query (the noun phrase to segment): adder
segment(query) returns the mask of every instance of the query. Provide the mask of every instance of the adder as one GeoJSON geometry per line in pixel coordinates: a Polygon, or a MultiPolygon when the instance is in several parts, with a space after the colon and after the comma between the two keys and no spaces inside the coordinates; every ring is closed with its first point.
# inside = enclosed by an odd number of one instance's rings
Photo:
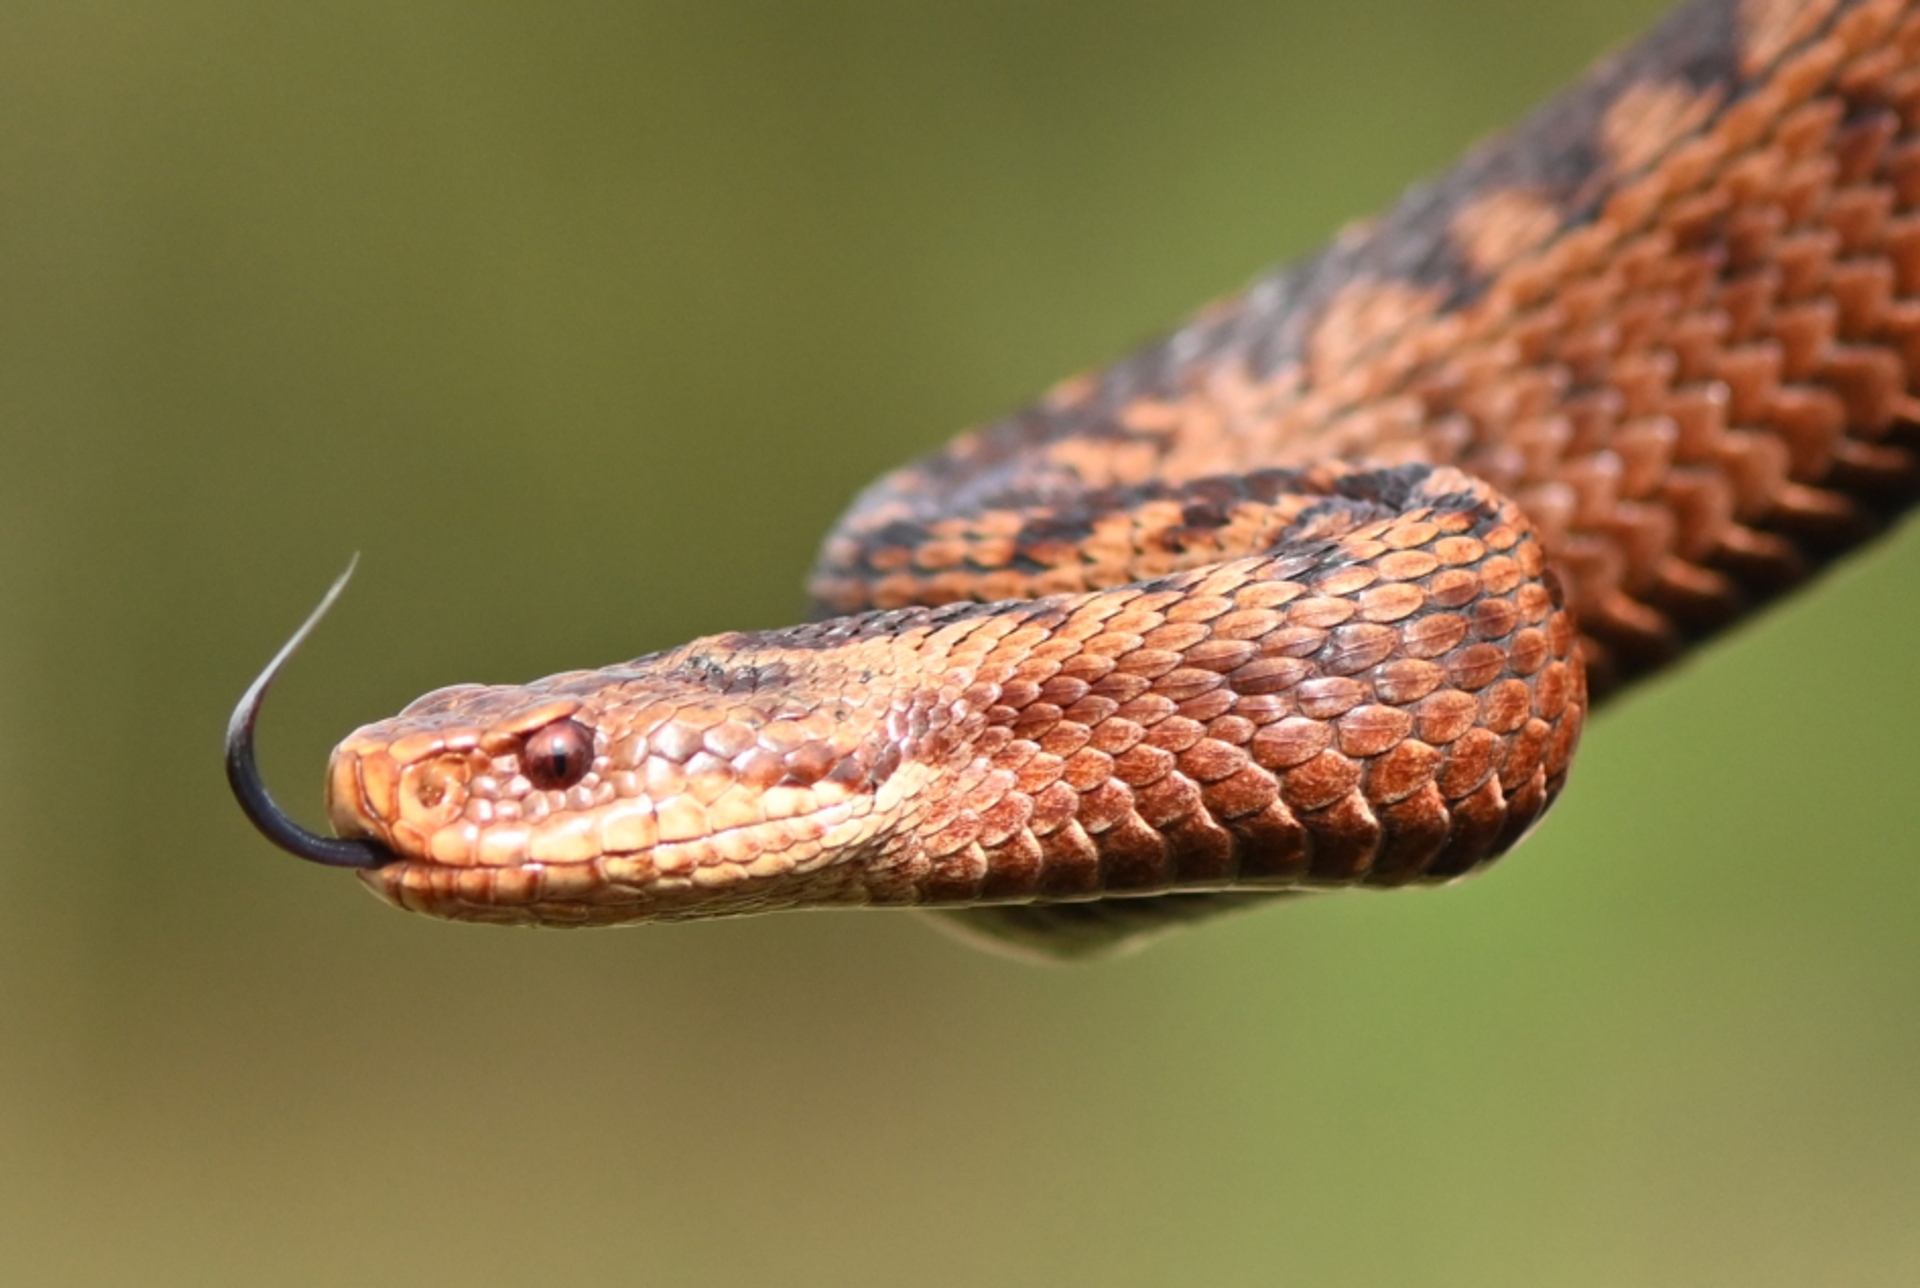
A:
{"type": "Polygon", "coordinates": [[[1528,833],[1563,788],[1587,712],[1880,531],[1920,490],[1920,0],[1700,0],[1443,177],[1122,361],[1063,382],[1029,407],[871,485],[829,535],[810,583],[818,619],[792,629],[720,635],[634,661],[513,686],[454,685],[349,735],[333,753],[326,783],[333,838],[308,833],[272,803],[253,764],[252,728],[268,684],[340,586],[246,694],[229,730],[228,767],[239,801],[270,839],[308,860],[350,867],[383,899],[417,912],[478,922],[579,926],[848,906],[928,908],[983,941],[1062,957],[1114,950],[1165,926],[1300,893],[1449,882],[1481,869],[1528,833]]]}

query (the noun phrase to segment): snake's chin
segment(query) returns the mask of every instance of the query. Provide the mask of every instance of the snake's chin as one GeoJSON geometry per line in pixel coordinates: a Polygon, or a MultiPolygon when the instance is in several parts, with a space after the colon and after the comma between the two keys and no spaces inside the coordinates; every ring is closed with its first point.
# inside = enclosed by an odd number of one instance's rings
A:
{"type": "MultiPolygon", "coordinates": [[[[391,863],[355,874],[376,898],[400,910],[422,914],[441,920],[506,925],[585,925],[610,923],[585,916],[556,915],[554,901],[541,899],[541,890],[556,878],[565,881],[568,868],[591,870],[595,865],[529,865],[515,868],[479,869],[398,857],[391,863]]],[[[594,879],[588,870],[578,874],[582,881],[594,879]]]]}
{"type": "Polygon", "coordinates": [[[858,904],[872,901],[857,881],[857,867],[823,860],[809,873],[791,873],[756,881],[713,869],[693,875],[658,872],[650,855],[609,855],[578,863],[529,863],[498,867],[465,866],[404,857],[355,874],[374,896],[398,909],[449,921],[562,928],[604,927],[642,923],[753,915],[813,904],[858,904]]]}

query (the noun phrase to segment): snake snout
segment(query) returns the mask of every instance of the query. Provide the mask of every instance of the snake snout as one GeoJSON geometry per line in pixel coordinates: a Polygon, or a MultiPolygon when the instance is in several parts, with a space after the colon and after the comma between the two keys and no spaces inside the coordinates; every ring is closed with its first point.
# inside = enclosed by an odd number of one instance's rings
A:
{"type": "Polygon", "coordinates": [[[473,863],[478,824],[488,811],[474,806],[474,780],[484,778],[490,766],[488,757],[476,750],[447,750],[412,758],[398,757],[390,746],[355,736],[337,747],[330,763],[326,794],[329,821],[338,836],[371,840],[408,860],[465,866],[473,863]]]}

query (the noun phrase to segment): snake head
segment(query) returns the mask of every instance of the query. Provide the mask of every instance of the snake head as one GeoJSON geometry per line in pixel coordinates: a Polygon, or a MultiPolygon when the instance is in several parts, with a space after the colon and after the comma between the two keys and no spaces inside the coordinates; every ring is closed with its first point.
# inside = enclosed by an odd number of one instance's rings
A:
{"type": "Polygon", "coordinates": [[[770,636],[730,635],[603,670],[562,674],[522,686],[461,685],[427,694],[393,718],[364,727],[341,742],[330,760],[326,807],[337,835],[385,848],[396,860],[359,874],[378,895],[402,908],[462,920],[577,925],[765,911],[802,903],[866,902],[872,856],[881,850],[916,777],[901,766],[934,722],[891,696],[855,645],[812,650],[772,646],[770,636]]]}

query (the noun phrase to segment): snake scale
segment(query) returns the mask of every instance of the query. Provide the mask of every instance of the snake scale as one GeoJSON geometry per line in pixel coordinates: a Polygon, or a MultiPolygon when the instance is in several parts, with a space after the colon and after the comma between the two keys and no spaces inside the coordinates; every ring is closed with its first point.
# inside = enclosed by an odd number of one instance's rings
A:
{"type": "Polygon", "coordinates": [[[844,906],[923,907],[999,945],[1067,957],[1123,946],[1160,927],[1309,890],[1437,884],[1474,872],[1519,842],[1561,791],[1589,708],[1668,662],[1883,528],[1920,489],[1920,0],[1699,0],[1431,185],[1121,362],[1063,382],[1034,405],[880,481],[859,497],[827,540],[811,582],[817,620],[791,629],[721,635],[620,665],[517,685],[438,690],[339,744],[326,779],[332,838],[304,832],[271,802],[252,763],[252,726],[267,685],[317,614],[250,689],[230,727],[228,769],[247,813],[278,844],[312,860],[352,867],[386,901],[443,918],[567,927],[844,906]]]}

